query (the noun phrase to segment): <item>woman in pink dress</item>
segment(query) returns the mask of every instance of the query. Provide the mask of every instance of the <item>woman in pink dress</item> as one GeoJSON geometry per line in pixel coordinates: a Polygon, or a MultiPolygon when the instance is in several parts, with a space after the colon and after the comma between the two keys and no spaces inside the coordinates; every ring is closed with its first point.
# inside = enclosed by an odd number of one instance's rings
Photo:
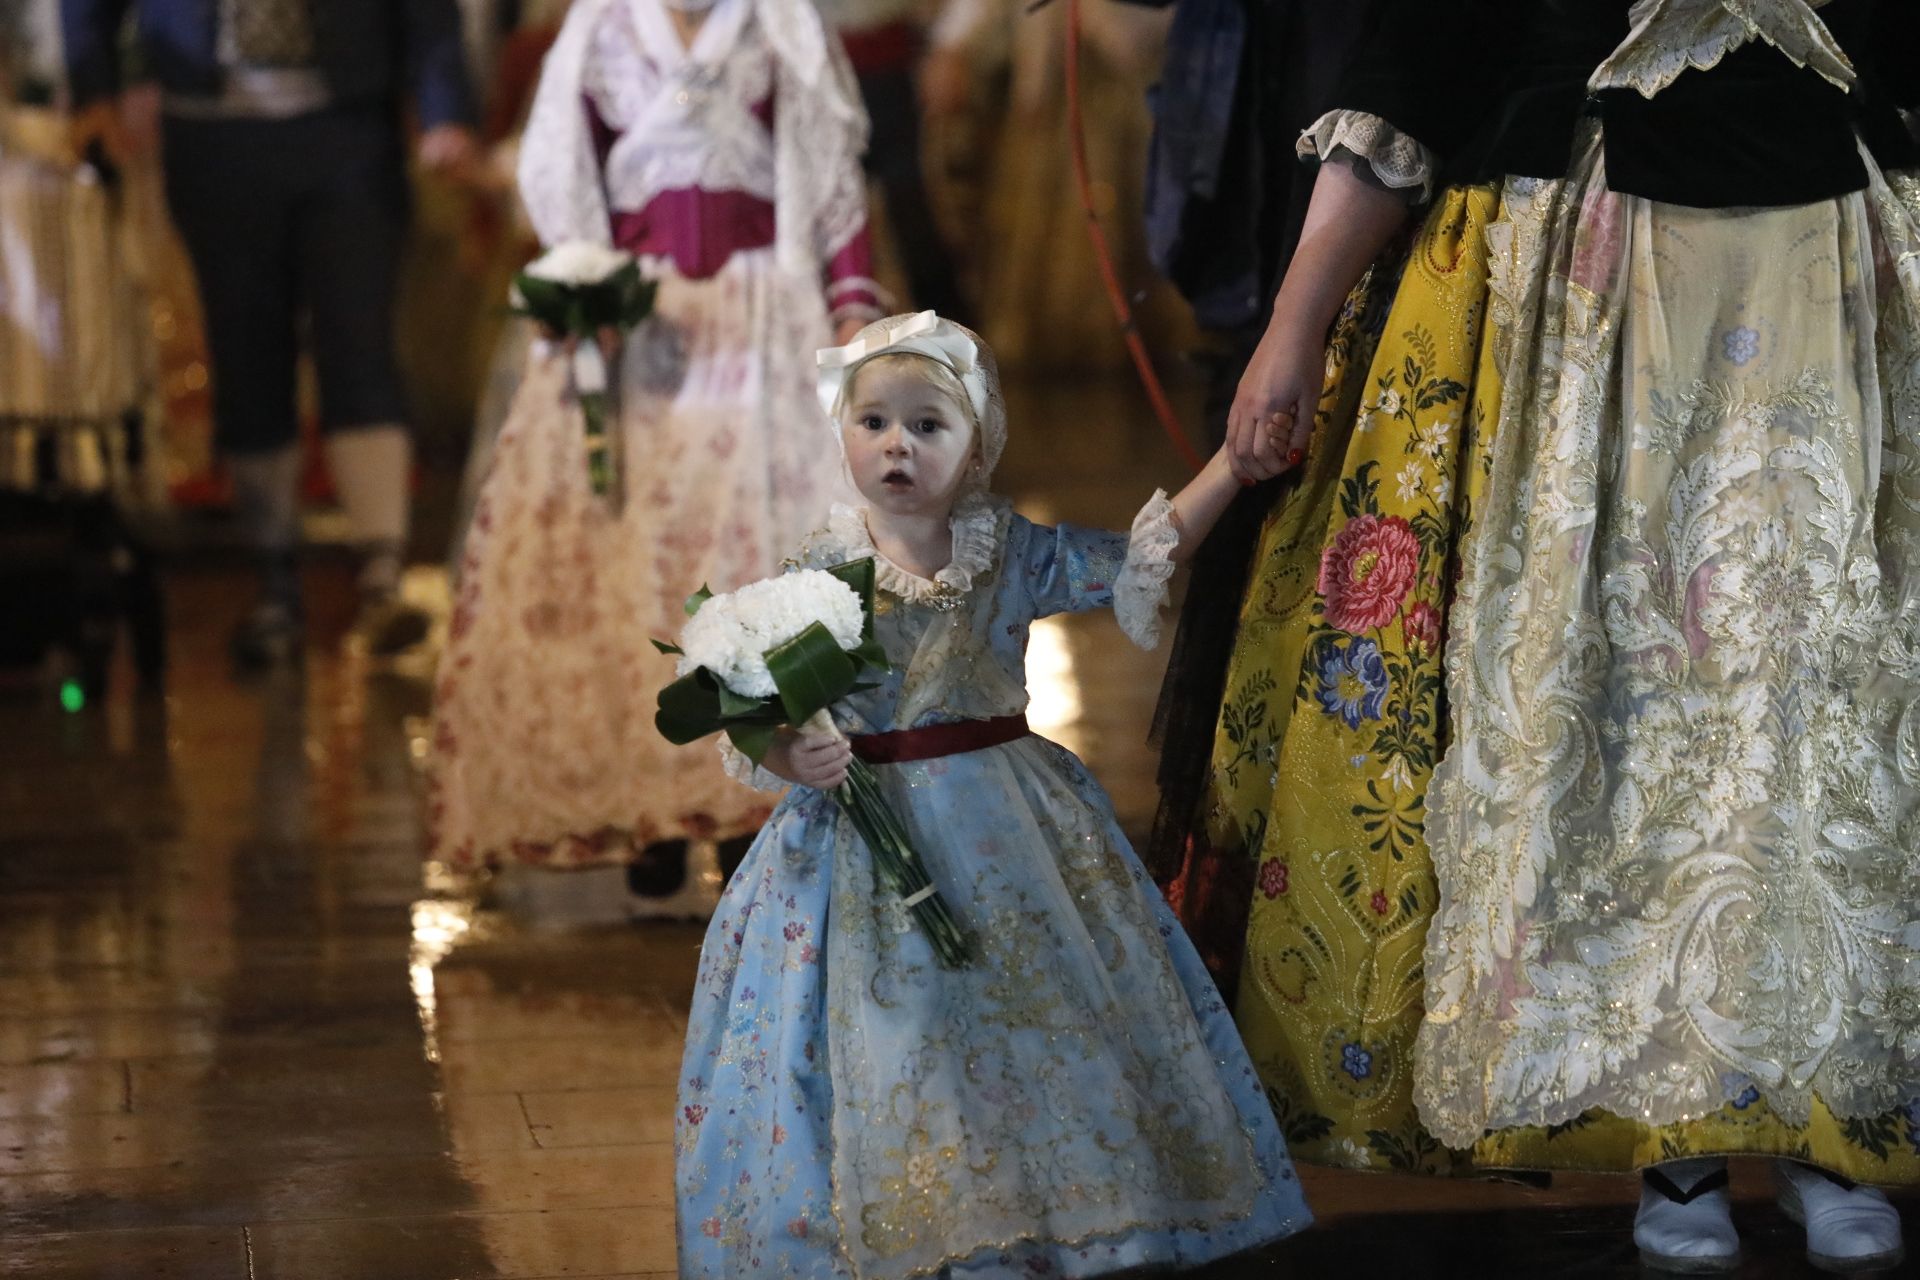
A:
{"type": "Polygon", "coordinates": [[[671,9],[660,0],[577,0],[545,65],[521,150],[520,192],[543,244],[586,239],[631,250],[658,285],[654,314],[627,338],[619,359],[622,468],[612,496],[590,491],[579,406],[570,395],[566,360],[537,343],[484,479],[463,553],[451,633],[437,683],[431,776],[432,856],[460,871],[514,864],[554,870],[629,863],[629,882],[659,913],[704,914],[718,894],[713,844],[743,845],[765,816],[765,799],[725,778],[716,753],[670,749],[652,725],[657,692],[673,672],[648,641],[678,633],[685,598],[705,583],[722,591],[766,575],[821,517],[843,482],[838,454],[819,448],[812,353],[879,314],[869,273],[865,191],[859,163],[868,125],[839,47],[806,0],[721,0],[671,9]]]}

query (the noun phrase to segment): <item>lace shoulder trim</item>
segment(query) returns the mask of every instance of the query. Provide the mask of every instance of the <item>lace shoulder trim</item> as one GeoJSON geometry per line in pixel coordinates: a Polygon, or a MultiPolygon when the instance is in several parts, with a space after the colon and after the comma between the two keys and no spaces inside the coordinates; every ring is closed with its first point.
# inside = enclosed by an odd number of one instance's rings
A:
{"type": "Polygon", "coordinates": [[[1295,148],[1301,159],[1316,158],[1324,163],[1344,152],[1365,162],[1382,184],[1393,190],[1417,190],[1422,200],[1432,195],[1437,165],[1433,151],[1377,115],[1349,110],[1334,110],[1322,116],[1302,134],[1295,148]]]}

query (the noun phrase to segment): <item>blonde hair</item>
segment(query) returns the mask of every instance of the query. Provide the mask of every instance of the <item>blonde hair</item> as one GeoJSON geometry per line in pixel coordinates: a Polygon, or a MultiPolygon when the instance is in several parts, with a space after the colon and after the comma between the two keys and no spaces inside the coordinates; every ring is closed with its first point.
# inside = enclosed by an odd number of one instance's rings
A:
{"type": "Polygon", "coordinates": [[[916,375],[956,404],[974,429],[977,447],[982,430],[968,393],[958,374],[940,360],[913,351],[884,351],[855,366],[843,383],[835,408],[835,420],[842,423],[855,394],[860,375],[871,367],[913,368],[916,375]]]}

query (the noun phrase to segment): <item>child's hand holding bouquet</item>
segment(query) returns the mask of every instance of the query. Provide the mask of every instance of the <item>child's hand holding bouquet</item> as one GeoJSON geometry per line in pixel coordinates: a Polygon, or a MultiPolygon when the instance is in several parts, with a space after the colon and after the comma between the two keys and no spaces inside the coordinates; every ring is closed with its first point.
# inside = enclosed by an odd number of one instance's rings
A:
{"type": "Polygon", "coordinates": [[[836,730],[832,732],[803,728],[797,731],[787,730],[780,731],[761,764],[765,769],[790,782],[820,791],[832,791],[846,782],[853,758],[851,742],[836,730]]]}
{"type": "Polygon", "coordinates": [[[871,850],[879,883],[898,898],[927,935],[940,965],[959,969],[971,961],[966,934],[938,892],[899,819],[885,799],[870,766],[858,759],[828,713],[829,705],[871,684],[862,681],[867,671],[888,665],[873,632],[875,565],[868,558],[828,570],[803,570],[750,584],[729,595],[697,594],[689,603],[690,618],[678,647],[655,641],[662,652],[679,655],[679,679],[661,692],[656,724],[667,739],[683,745],[723,730],[739,751],[790,780],[829,793],[871,850]]]}

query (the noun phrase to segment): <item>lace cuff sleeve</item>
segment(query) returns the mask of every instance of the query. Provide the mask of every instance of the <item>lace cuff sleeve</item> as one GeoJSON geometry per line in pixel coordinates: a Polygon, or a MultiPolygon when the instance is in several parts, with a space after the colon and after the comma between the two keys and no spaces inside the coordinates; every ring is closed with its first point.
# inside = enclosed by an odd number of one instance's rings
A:
{"type": "Polygon", "coordinates": [[[1168,584],[1176,567],[1172,557],[1182,538],[1177,512],[1164,490],[1159,490],[1139,513],[1133,523],[1125,561],[1114,583],[1114,612],[1125,635],[1142,649],[1153,650],[1160,641],[1160,613],[1169,600],[1168,584]]]}
{"type": "Polygon", "coordinates": [[[1388,189],[1406,192],[1414,202],[1424,201],[1432,195],[1436,169],[1435,157],[1432,151],[1379,116],[1361,112],[1335,110],[1321,117],[1303,133],[1295,148],[1301,159],[1316,158],[1324,163],[1344,158],[1353,161],[1361,174],[1388,189]]]}
{"type": "Polygon", "coordinates": [[[775,793],[785,791],[791,784],[772,772],[756,765],[723,734],[719,740],[719,748],[725,773],[735,781],[759,791],[775,793]]]}

